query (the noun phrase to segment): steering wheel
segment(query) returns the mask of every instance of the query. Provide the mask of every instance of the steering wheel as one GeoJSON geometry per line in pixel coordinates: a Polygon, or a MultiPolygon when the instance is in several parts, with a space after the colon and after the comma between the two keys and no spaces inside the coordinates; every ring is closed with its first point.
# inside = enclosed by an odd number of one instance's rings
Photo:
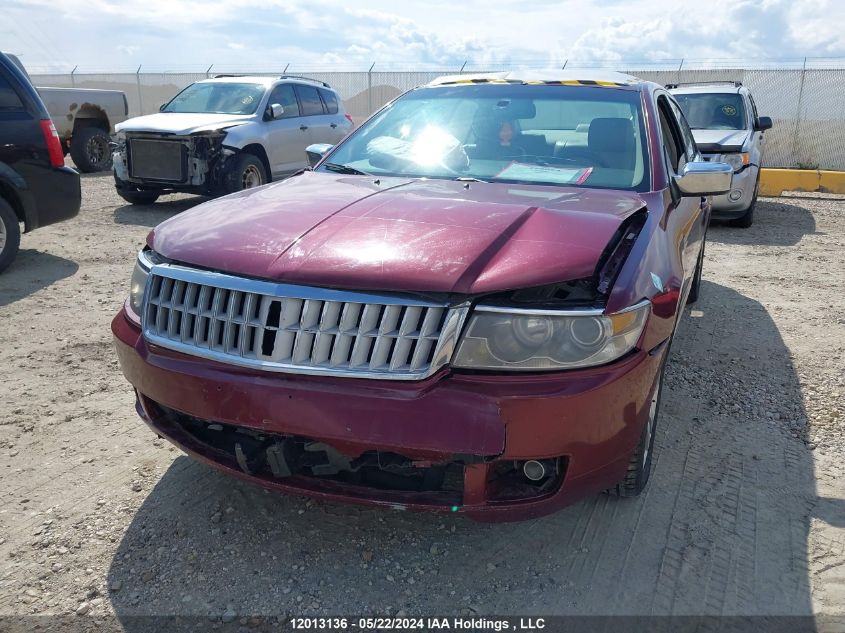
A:
{"type": "Polygon", "coordinates": [[[558,161],[574,163],[583,166],[588,166],[593,165],[606,168],[607,164],[599,154],[588,149],[576,148],[565,148],[562,155],[555,156],[554,159],[558,161]]]}

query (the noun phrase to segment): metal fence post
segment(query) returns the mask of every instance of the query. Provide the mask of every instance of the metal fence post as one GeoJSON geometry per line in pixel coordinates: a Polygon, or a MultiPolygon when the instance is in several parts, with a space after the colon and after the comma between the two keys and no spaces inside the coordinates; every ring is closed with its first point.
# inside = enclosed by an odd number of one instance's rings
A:
{"type": "Polygon", "coordinates": [[[804,56],[800,81],[795,125],[793,141],[792,154],[793,165],[798,165],[800,161],[798,159],[799,138],[801,129],[801,125],[803,101],[803,95],[805,79],[807,58],[804,56]]]}
{"type": "Polygon", "coordinates": [[[681,74],[682,68],[685,60],[686,59],[682,58],[678,68],[677,75],[677,79],[676,83],[678,84],[682,83],[681,80],[681,74]]]}
{"type": "Polygon", "coordinates": [[[144,115],[143,106],[142,94],[141,90],[140,75],[141,66],[140,64],[136,72],[136,81],[138,97],[139,105],[139,115],[144,115]]]}
{"type": "Polygon", "coordinates": [[[72,87],[75,87],[75,73],[78,67],[76,64],[70,73],[70,75],[72,87]]]}
{"type": "Polygon", "coordinates": [[[368,116],[373,113],[372,78],[372,72],[376,62],[373,62],[367,73],[368,91],[367,89],[368,99],[368,116]]]}

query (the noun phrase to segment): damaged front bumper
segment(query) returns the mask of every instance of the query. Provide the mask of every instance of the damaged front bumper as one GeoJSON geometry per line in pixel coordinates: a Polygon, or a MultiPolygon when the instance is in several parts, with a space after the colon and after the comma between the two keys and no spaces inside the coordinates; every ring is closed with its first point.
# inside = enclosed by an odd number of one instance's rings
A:
{"type": "Polygon", "coordinates": [[[287,493],[401,509],[461,512],[481,521],[521,520],[540,516],[619,483],[623,476],[648,415],[648,397],[666,350],[665,344],[651,354],[639,350],[610,365],[582,370],[528,375],[503,375],[460,373],[445,369],[428,379],[403,383],[271,373],[235,367],[174,352],[146,343],[138,327],[122,311],[111,323],[122,371],[136,390],[139,416],[154,430],[196,458],[233,475],[287,493]],[[547,474],[536,483],[523,476],[521,466],[527,459],[543,462],[547,474]]]}
{"type": "Polygon", "coordinates": [[[183,136],[149,133],[121,134],[113,147],[114,174],[118,188],[124,187],[139,190],[169,191],[205,194],[216,194],[222,190],[224,176],[229,158],[236,154],[236,150],[222,145],[226,132],[216,131],[183,136]]]}

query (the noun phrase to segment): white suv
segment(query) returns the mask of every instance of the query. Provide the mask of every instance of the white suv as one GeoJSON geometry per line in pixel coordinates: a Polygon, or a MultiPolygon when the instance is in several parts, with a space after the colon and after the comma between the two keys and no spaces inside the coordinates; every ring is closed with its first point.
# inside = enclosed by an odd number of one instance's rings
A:
{"type": "Polygon", "coordinates": [[[227,75],[192,83],[160,108],[160,113],[130,119],[116,126],[117,140],[113,158],[117,193],[130,203],[149,204],[165,193],[178,192],[217,195],[254,187],[282,178],[308,166],[305,147],[318,143],[337,144],[353,127],[353,120],[345,112],[340,97],[326,83],[302,77],[286,76],[272,78],[227,75]]]}
{"type": "Polygon", "coordinates": [[[678,102],[690,126],[697,145],[705,160],[730,164],[734,169],[732,189],[727,193],[713,198],[713,218],[730,220],[732,225],[745,228],[751,227],[759,185],[759,176],[763,153],[764,131],[772,127],[771,118],[758,115],[756,105],[750,91],[739,82],[714,82],[716,83],[672,84],[666,86],[678,102]]]}

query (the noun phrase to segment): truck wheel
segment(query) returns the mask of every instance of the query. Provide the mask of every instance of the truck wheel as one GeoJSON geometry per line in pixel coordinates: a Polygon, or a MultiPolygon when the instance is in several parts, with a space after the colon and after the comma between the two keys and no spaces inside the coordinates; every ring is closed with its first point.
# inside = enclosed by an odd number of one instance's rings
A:
{"type": "Polygon", "coordinates": [[[638,496],[645,488],[651,472],[653,448],[656,427],[663,389],[662,388],[666,359],[664,359],[657,377],[657,383],[652,394],[649,407],[649,416],[641,435],[640,440],[631,456],[626,474],[621,482],[611,491],[622,497],[629,497],[638,496]]]}
{"type": "Polygon", "coordinates": [[[754,217],[754,212],[758,196],[759,186],[759,174],[755,186],[754,194],[751,202],[744,215],[729,222],[731,226],[741,228],[748,228],[752,226],[754,217]]]}
{"type": "Polygon", "coordinates": [[[242,153],[234,158],[225,178],[226,192],[230,193],[260,186],[268,182],[266,171],[262,161],[255,155],[248,153],[242,153]]]}
{"type": "Polygon", "coordinates": [[[159,192],[116,188],[116,190],[119,196],[131,204],[146,205],[155,203],[160,196],[159,192]]]}
{"type": "Polygon", "coordinates": [[[8,203],[0,198],[0,272],[6,269],[16,257],[19,248],[20,240],[20,230],[19,221],[14,211],[8,203]]]}
{"type": "Polygon", "coordinates": [[[106,131],[95,127],[84,127],[74,131],[70,145],[70,154],[75,164],[81,172],[88,173],[107,170],[112,167],[112,154],[109,146],[110,138],[106,131]]]}

